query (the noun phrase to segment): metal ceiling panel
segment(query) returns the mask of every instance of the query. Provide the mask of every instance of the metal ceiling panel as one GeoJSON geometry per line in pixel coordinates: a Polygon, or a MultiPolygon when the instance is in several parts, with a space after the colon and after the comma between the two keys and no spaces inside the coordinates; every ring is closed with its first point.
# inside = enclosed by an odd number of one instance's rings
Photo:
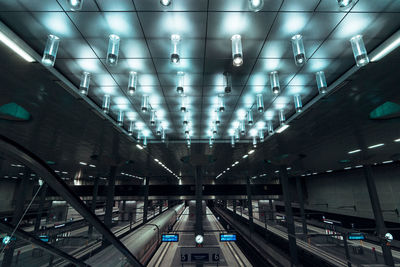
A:
{"type": "MultiPolygon", "coordinates": [[[[249,11],[248,1],[238,1],[224,0],[221,0],[217,1],[209,1],[209,10],[212,11],[249,11]]],[[[264,5],[262,9],[258,12],[269,11],[278,11],[282,4],[283,0],[264,0],[264,5]]]]}
{"type": "Polygon", "coordinates": [[[138,11],[169,11],[167,12],[176,11],[206,11],[207,9],[207,0],[174,0],[170,5],[166,7],[161,5],[158,3],[155,4],[154,1],[142,0],[134,0],[135,5],[138,11]]]}

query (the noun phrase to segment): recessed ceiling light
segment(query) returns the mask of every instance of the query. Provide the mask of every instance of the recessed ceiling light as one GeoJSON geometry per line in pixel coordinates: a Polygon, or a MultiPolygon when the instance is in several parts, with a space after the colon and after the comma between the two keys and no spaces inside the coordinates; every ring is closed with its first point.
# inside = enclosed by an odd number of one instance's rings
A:
{"type": "Polygon", "coordinates": [[[286,130],[289,126],[288,124],[285,124],[283,125],[276,130],[277,133],[281,133],[286,130]]]}
{"type": "Polygon", "coordinates": [[[252,154],[256,151],[254,150],[250,150],[248,153],[248,155],[252,154]]]}
{"type": "Polygon", "coordinates": [[[345,167],[344,170],[347,170],[353,168],[351,167],[345,167]]]}
{"type": "Polygon", "coordinates": [[[357,149],[355,150],[349,151],[348,154],[351,154],[356,153],[361,151],[361,149],[357,149]]]}
{"type": "Polygon", "coordinates": [[[400,142],[400,137],[399,139],[395,139],[394,142],[400,142]]]}
{"type": "Polygon", "coordinates": [[[247,154],[242,157],[243,158],[247,158],[248,156],[248,154],[247,154]]]}
{"type": "Polygon", "coordinates": [[[389,161],[385,161],[381,162],[384,164],[391,163],[394,161],[392,160],[387,160],[389,161]]]}
{"type": "Polygon", "coordinates": [[[368,149],[371,149],[383,146],[385,144],[381,143],[380,144],[376,144],[368,147],[368,149]]]}
{"type": "Polygon", "coordinates": [[[143,148],[141,145],[137,144],[136,143],[136,147],[140,149],[141,151],[143,148]]]}
{"type": "Polygon", "coordinates": [[[25,51],[18,45],[8,37],[2,32],[0,32],[0,41],[7,46],[24,59],[28,62],[31,62],[29,63],[35,62],[35,59],[33,58],[25,51]]]}
{"type": "Polygon", "coordinates": [[[329,173],[334,171],[333,170],[328,170],[325,172],[329,173]]]}
{"type": "Polygon", "coordinates": [[[171,4],[172,0],[160,0],[161,5],[165,6],[169,6],[171,4]]]}
{"type": "Polygon", "coordinates": [[[90,163],[89,167],[95,168],[96,166],[97,165],[91,164],[90,163]]]}
{"type": "Polygon", "coordinates": [[[86,166],[88,164],[84,162],[79,162],[80,165],[82,165],[86,166]]]}

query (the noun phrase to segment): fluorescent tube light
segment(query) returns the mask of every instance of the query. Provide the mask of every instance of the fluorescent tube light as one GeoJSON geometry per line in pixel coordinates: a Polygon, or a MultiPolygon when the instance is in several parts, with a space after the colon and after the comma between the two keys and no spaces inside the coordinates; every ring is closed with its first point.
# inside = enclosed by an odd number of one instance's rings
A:
{"type": "Polygon", "coordinates": [[[288,124],[285,124],[283,125],[276,130],[277,133],[281,133],[286,130],[289,126],[288,124]]]}
{"type": "Polygon", "coordinates": [[[35,59],[31,56],[18,45],[8,37],[2,32],[0,32],[0,41],[6,45],[7,46],[24,59],[28,62],[31,62],[29,63],[35,62],[35,59]]]}
{"type": "Polygon", "coordinates": [[[357,149],[355,150],[349,151],[348,154],[351,154],[356,153],[361,151],[361,149],[357,149]]]}
{"type": "Polygon", "coordinates": [[[399,30],[385,41],[382,45],[377,48],[375,53],[371,54],[373,55],[371,59],[372,62],[374,62],[378,61],[387,55],[400,46],[400,30],[399,30]]]}
{"type": "Polygon", "coordinates": [[[371,149],[383,146],[385,144],[381,143],[379,144],[373,145],[368,147],[368,149],[371,149]]]}

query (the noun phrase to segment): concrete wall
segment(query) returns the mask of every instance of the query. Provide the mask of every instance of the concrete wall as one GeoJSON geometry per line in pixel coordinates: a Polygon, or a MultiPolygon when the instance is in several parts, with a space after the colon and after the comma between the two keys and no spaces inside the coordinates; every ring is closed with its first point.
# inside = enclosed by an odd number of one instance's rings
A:
{"type": "MultiPolygon", "coordinates": [[[[373,218],[373,214],[363,171],[360,167],[360,169],[349,170],[336,173],[329,173],[306,177],[305,180],[308,197],[306,201],[306,208],[311,209],[367,218],[373,218]],[[355,208],[347,206],[355,206],[355,208]]],[[[373,174],[381,204],[382,210],[391,210],[400,209],[400,165],[397,163],[372,167],[373,174]]],[[[392,212],[383,212],[385,220],[395,222],[400,222],[400,218],[393,210],[392,212]]]]}

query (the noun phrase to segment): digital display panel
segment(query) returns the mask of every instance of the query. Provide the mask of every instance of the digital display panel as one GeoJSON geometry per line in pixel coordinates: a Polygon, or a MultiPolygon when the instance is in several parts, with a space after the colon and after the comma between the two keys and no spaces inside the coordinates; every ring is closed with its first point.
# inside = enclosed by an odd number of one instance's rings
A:
{"type": "Polygon", "coordinates": [[[236,235],[237,234],[220,234],[220,242],[226,242],[235,241],[237,240],[236,235]]]}
{"type": "Polygon", "coordinates": [[[179,240],[179,235],[177,234],[162,234],[162,242],[178,242],[179,240]]]}
{"type": "Polygon", "coordinates": [[[348,235],[348,239],[351,240],[364,240],[365,238],[364,234],[360,233],[352,233],[348,235]]]}
{"type": "Polygon", "coordinates": [[[40,238],[40,240],[44,242],[49,242],[49,237],[46,235],[42,235],[38,237],[40,238]]]}

